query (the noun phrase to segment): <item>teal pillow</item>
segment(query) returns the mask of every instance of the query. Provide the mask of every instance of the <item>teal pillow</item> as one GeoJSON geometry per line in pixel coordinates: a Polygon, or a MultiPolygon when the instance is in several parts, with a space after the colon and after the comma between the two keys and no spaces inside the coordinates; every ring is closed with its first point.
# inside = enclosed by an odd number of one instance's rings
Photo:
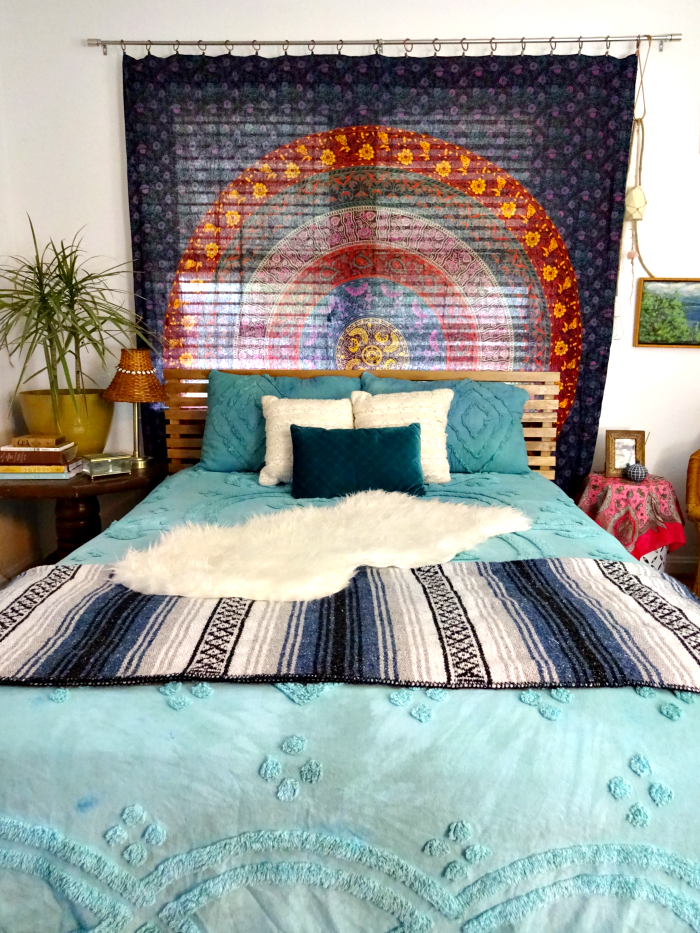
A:
{"type": "Polygon", "coordinates": [[[529,397],[525,389],[506,383],[474,381],[470,379],[420,382],[398,379],[377,377],[368,372],[363,372],[361,380],[362,389],[374,395],[431,390],[441,388],[451,388],[455,392],[448,415],[447,432],[447,452],[451,473],[493,472],[515,474],[529,472],[525,441],[521,421],[525,404],[529,397]]]}
{"type": "Polygon", "coordinates": [[[291,425],[293,460],[292,495],[296,498],[331,498],[369,490],[381,490],[406,493],[415,496],[426,495],[421,464],[420,423],[398,427],[355,429],[329,429],[291,425]]]}
{"type": "Polygon", "coordinates": [[[264,464],[265,452],[265,424],[261,402],[263,395],[272,395],[281,398],[337,399],[350,398],[351,392],[359,389],[359,379],[339,376],[321,376],[304,379],[295,377],[260,375],[236,375],[212,370],[209,377],[208,394],[208,411],[201,452],[201,463],[206,469],[221,472],[258,472],[264,464]]]}

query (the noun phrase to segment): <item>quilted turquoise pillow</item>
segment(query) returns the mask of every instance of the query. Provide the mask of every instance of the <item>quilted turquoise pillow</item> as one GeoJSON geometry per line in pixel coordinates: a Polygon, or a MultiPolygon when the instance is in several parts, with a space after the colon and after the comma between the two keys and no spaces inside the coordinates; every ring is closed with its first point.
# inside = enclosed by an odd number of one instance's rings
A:
{"type": "Polygon", "coordinates": [[[296,498],[332,498],[370,490],[382,490],[418,496],[426,495],[421,464],[421,424],[412,424],[400,427],[349,429],[327,429],[294,425],[290,427],[293,449],[292,495],[296,498]]]}
{"type": "Polygon", "coordinates": [[[204,433],[200,463],[207,469],[220,472],[258,472],[264,464],[265,452],[265,425],[261,401],[263,395],[272,395],[281,398],[341,399],[350,397],[351,393],[359,388],[359,380],[351,377],[322,376],[305,379],[284,376],[276,377],[265,375],[236,375],[212,370],[209,377],[208,394],[208,412],[204,433]]]}
{"type": "Polygon", "coordinates": [[[412,391],[423,391],[441,388],[453,388],[454,397],[449,410],[447,428],[447,450],[451,473],[491,472],[504,473],[526,473],[529,469],[521,420],[525,403],[529,397],[527,391],[519,387],[505,383],[480,382],[467,379],[423,382],[377,377],[368,372],[363,372],[361,380],[362,389],[375,395],[412,391]]]}

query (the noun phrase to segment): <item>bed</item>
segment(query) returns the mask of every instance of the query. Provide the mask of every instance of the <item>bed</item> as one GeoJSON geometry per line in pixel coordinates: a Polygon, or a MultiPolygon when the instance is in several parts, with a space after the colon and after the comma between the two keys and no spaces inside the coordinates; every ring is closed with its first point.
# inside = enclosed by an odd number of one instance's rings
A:
{"type": "MultiPolygon", "coordinates": [[[[0,687],[0,930],[10,933],[137,933],[372,931],[617,931],[700,930],[699,742],[696,694],[649,689],[460,690],[318,683],[237,684],[184,681],[126,687],[0,687]]],[[[124,518],[64,560],[64,567],[114,563],[129,547],[144,548],[169,528],[189,520],[236,524],[250,515],[287,509],[294,503],[287,486],[261,487],[250,473],[212,473],[197,463],[206,406],[205,373],[171,373],[168,436],[172,475],[124,518]]],[[[456,560],[500,562],[558,556],[635,563],[619,544],[587,518],[549,479],[555,459],[556,375],[532,389],[524,420],[533,470],[522,475],[462,474],[428,490],[429,498],[519,506],[533,521],[532,530],[492,539],[456,560]]]]}

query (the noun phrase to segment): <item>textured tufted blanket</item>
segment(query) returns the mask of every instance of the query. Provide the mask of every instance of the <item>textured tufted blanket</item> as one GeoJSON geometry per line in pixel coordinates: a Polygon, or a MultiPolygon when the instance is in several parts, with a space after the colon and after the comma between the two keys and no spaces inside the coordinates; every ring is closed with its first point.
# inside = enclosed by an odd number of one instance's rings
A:
{"type": "Polygon", "coordinates": [[[142,595],[116,583],[108,567],[35,567],[0,593],[0,683],[53,685],[131,683],[173,679],[373,683],[460,687],[652,686],[700,692],[700,602],[679,583],[645,565],[585,559],[559,559],[490,563],[454,563],[406,570],[362,568],[345,589],[331,597],[305,602],[270,602],[237,598],[207,599],[142,595]]]}

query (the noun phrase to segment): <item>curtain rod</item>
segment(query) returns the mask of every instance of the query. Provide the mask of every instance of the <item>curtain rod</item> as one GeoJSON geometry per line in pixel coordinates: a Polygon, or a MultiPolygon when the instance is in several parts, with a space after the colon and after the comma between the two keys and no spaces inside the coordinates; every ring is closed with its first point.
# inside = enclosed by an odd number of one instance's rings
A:
{"type": "Polygon", "coordinates": [[[605,44],[607,54],[612,43],[633,42],[638,46],[643,41],[658,41],[661,52],[665,42],[682,41],[681,32],[656,35],[607,36],[497,38],[467,39],[424,39],[310,40],[177,40],[107,40],[92,38],[86,40],[89,47],[102,47],[103,55],[107,55],[108,46],[119,46],[124,52],[127,46],[146,47],[148,51],[155,46],[170,46],[177,53],[182,46],[198,47],[204,54],[209,47],[225,47],[230,54],[236,46],[250,46],[257,53],[261,47],[280,46],[286,55],[288,48],[305,46],[312,55],[317,47],[333,46],[339,54],[345,46],[372,46],[377,53],[382,53],[387,46],[403,47],[407,55],[416,46],[432,46],[436,55],[443,45],[456,45],[461,47],[463,53],[467,51],[470,45],[487,45],[493,55],[499,45],[517,45],[523,55],[528,44],[547,44],[552,54],[559,44],[575,44],[581,53],[583,44],[592,43],[605,44]]]}

